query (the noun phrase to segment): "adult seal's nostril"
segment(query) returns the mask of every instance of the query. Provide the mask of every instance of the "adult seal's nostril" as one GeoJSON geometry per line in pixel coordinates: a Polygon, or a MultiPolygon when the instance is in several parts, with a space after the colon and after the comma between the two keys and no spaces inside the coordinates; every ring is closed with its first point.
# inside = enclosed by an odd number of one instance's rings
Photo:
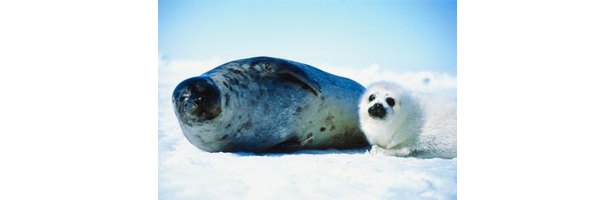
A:
{"type": "Polygon", "coordinates": [[[375,118],[379,118],[381,119],[385,117],[387,113],[386,114],[386,110],[381,103],[376,103],[368,109],[368,112],[370,116],[375,118]]]}
{"type": "Polygon", "coordinates": [[[182,82],[178,85],[173,93],[173,102],[175,110],[179,115],[181,120],[187,123],[198,123],[214,119],[221,113],[220,96],[220,91],[214,82],[210,79],[206,77],[193,77],[182,82]]]}

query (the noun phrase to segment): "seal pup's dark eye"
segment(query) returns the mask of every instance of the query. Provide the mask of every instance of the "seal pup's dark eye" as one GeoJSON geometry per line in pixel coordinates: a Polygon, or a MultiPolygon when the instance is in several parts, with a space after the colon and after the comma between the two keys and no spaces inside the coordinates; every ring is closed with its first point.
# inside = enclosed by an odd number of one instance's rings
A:
{"type": "Polygon", "coordinates": [[[386,98],[387,105],[388,103],[392,108],[395,104],[395,100],[393,98],[390,97],[386,98]]]}
{"type": "Polygon", "coordinates": [[[375,98],[376,97],[372,94],[373,95],[370,95],[368,99],[369,101],[370,102],[374,100],[375,98]]]}

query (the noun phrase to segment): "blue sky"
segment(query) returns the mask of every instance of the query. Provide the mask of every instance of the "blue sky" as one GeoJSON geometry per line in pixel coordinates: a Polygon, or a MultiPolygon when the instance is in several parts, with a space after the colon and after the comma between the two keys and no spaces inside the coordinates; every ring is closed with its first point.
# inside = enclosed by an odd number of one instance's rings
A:
{"type": "Polygon", "coordinates": [[[159,0],[159,52],[165,59],[184,60],[205,60],[216,57],[226,61],[255,56],[267,56],[280,57],[318,66],[324,63],[334,66],[361,67],[377,64],[383,68],[395,71],[429,71],[449,73],[456,76],[457,23],[456,1],[442,0],[398,1],[377,1],[373,0],[351,1],[322,0],[302,1],[275,1],[233,0],[227,1],[159,0]]]}

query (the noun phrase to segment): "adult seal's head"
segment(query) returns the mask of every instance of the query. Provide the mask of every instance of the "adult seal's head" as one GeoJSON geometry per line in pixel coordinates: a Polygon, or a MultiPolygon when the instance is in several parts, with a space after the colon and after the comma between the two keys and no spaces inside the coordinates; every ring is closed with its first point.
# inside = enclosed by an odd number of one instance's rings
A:
{"type": "Polygon", "coordinates": [[[349,79],[330,74],[308,65],[282,59],[266,57],[257,57],[228,62],[200,76],[187,79],[179,84],[173,92],[173,105],[183,133],[192,144],[203,150],[212,152],[223,151],[253,151],[257,152],[280,151],[288,151],[304,149],[347,148],[364,147],[367,143],[358,125],[357,103],[365,87],[349,79]]]}
{"type": "Polygon", "coordinates": [[[220,91],[216,84],[212,80],[207,77],[194,77],[181,82],[174,91],[173,96],[173,104],[176,105],[176,111],[180,121],[183,123],[194,125],[203,123],[209,120],[215,119],[222,113],[220,91]]]}

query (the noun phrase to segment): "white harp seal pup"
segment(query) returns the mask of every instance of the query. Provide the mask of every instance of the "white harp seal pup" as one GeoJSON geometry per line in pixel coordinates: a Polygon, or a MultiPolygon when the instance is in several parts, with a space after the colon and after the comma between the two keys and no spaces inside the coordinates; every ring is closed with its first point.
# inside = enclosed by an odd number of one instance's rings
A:
{"type": "Polygon", "coordinates": [[[378,155],[387,155],[405,157],[411,156],[421,158],[455,158],[457,153],[456,146],[456,100],[424,95],[410,91],[394,83],[388,82],[376,82],[369,86],[362,96],[359,105],[360,125],[367,139],[371,146],[370,153],[378,155]]]}
{"type": "Polygon", "coordinates": [[[210,152],[270,152],[291,151],[307,149],[350,148],[359,148],[368,146],[364,136],[359,127],[359,120],[356,108],[360,97],[365,88],[355,81],[328,73],[308,65],[283,59],[268,57],[256,57],[232,61],[217,67],[201,75],[184,80],[175,89],[172,95],[173,107],[183,133],[190,143],[202,150],[210,152]]]}

